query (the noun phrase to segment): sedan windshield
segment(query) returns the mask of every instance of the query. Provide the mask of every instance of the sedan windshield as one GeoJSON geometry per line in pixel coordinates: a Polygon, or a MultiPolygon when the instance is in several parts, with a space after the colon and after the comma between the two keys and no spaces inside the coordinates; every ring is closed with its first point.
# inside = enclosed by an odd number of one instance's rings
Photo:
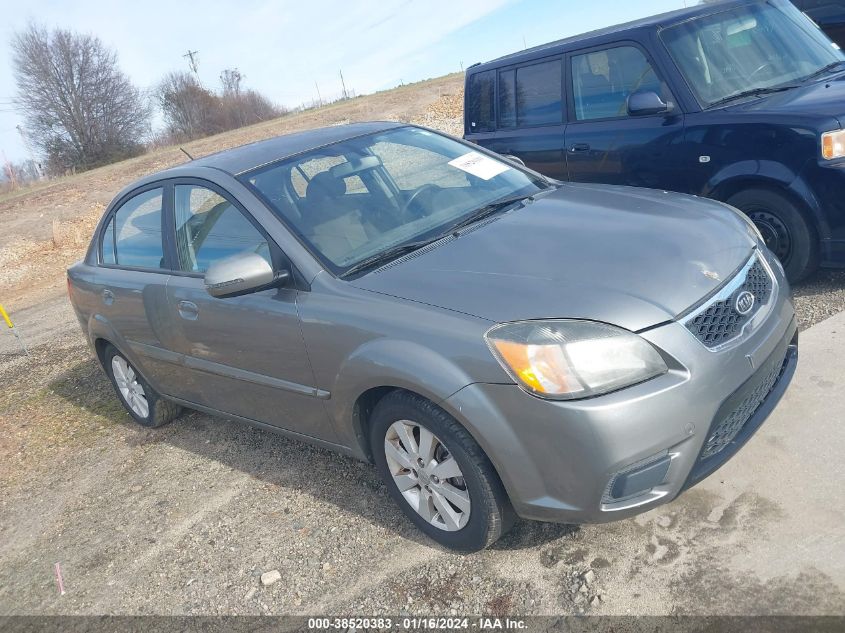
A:
{"type": "Polygon", "coordinates": [[[341,276],[348,271],[352,274],[385,256],[399,256],[447,234],[476,216],[480,218],[551,187],[542,177],[512,166],[470,146],[433,132],[415,127],[401,127],[333,144],[247,173],[242,177],[289,226],[330,271],[341,276]]]}
{"type": "Polygon", "coordinates": [[[805,80],[845,59],[838,49],[809,19],[790,3],[783,0],[772,0],[767,3],[747,5],[690,20],[663,30],[662,37],[672,57],[700,101],[706,107],[758,92],[785,88],[805,80]]]}

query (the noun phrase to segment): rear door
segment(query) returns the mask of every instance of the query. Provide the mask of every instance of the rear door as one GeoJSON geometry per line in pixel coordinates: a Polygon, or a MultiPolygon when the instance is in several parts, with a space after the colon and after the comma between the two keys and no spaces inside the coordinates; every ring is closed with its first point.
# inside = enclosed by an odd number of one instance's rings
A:
{"type": "Polygon", "coordinates": [[[277,269],[286,264],[284,255],[261,227],[233,197],[212,183],[201,180],[182,179],[174,182],[172,212],[167,233],[172,241],[175,269],[167,290],[169,317],[179,334],[180,350],[196,391],[187,400],[221,411],[329,441],[336,439],[321,399],[325,395],[314,387],[315,381],[302,336],[297,305],[298,289],[293,286],[267,290],[232,298],[214,298],[205,291],[203,273],[216,261],[241,252],[257,252],[277,269]]]}
{"type": "Polygon", "coordinates": [[[562,56],[498,70],[497,87],[497,131],[494,139],[487,147],[501,154],[517,156],[529,167],[553,178],[567,179],[564,147],[565,133],[563,87],[563,67],[562,56]]]}
{"type": "Polygon", "coordinates": [[[172,333],[167,326],[165,317],[167,308],[166,287],[170,272],[162,240],[166,186],[158,184],[146,187],[133,192],[117,205],[107,219],[100,235],[99,254],[99,269],[95,275],[99,294],[97,312],[111,327],[117,335],[114,343],[132,358],[144,377],[158,390],[165,394],[179,396],[182,382],[179,356],[172,351],[172,333]]]}
{"type": "Polygon", "coordinates": [[[575,181],[626,185],[682,191],[687,190],[682,162],[679,157],[683,140],[684,118],[667,84],[650,58],[638,43],[622,42],[603,47],[574,52],[567,56],[569,105],[569,124],[566,131],[566,156],[568,179],[575,181]],[[628,96],[639,89],[656,92],[666,102],[675,104],[672,113],[632,117],[627,110],[628,96]]]}

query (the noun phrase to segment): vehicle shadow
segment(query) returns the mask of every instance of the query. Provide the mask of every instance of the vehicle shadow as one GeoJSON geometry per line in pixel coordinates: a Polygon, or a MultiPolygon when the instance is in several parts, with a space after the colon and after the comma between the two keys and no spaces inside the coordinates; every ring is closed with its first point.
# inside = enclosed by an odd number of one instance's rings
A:
{"type": "MultiPolygon", "coordinates": [[[[129,446],[164,443],[246,474],[258,481],[276,487],[297,490],[389,530],[403,538],[431,547],[439,547],[424,536],[406,519],[390,497],[385,486],[372,465],[275,433],[188,409],[171,424],[155,429],[148,429],[136,424],[120,406],[117,396],[93,359],[74,366],[49,383],[49,387],[55,394],[71,403],[83,418],[92,412],[115,424],[113,432],[122,434],[129,446]]],[[[577,533],[577,526],[518,520],[514,529],[492,547],[499,550],[516,550],[536,547],[577,533]]]]}

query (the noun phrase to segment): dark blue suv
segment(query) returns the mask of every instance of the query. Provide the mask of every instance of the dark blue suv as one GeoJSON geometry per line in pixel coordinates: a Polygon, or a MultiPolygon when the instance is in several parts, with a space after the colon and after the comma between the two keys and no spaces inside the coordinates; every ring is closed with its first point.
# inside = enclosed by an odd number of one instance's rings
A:
{"type": "Polygon", "coordinates": [[[755,222],[769,247],[779,256],[791,281],[801,280],[820,265],[845,267],[845,56],[811,21],[787,0],[728,0],[673,12],[529,49],[467,69],[465,99],[465,138],[499,153],[516,156],[528,166],[557,179],[656,188],[711,197],[743,210],[755,222]]]}

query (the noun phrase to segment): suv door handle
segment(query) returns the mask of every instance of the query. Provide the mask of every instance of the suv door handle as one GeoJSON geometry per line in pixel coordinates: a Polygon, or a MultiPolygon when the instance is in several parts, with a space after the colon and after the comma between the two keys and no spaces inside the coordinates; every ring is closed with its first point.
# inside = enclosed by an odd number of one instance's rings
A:
{"type": "Polygon", "coordinates": [[[104,289],[102,292],[102,300],[105,305],[113,305],[115,298],[113,292],[108,289],[104,289]]]}
{"type": "Polygon", "coordinates": [[[198,316],[198,309],[197,305],[189,301],[180,301],[177,305],[179,314],[183,319],[190,320],[197,320],[198,316]]]}
{"type": "Polygon", "coordinates": [[[577,153],[589,151],[592,147],[586,143],[577,143],[572,145],[569,149],[570,153],[577,153]]]}

